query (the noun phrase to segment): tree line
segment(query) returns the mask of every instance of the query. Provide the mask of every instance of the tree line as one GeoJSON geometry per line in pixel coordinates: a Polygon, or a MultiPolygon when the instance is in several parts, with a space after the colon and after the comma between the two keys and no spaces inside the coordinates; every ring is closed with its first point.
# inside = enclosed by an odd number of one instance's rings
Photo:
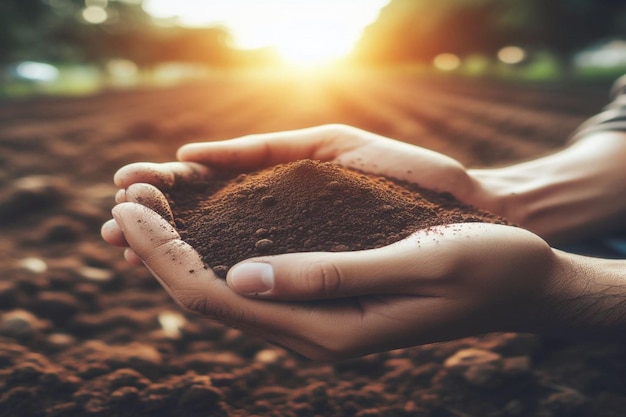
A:
{"type": "Polygon", "coordinates": [[[356,54],[361,61],[379,63],[392,63],[430,60],[439,53],[446,52],[461,55],[480,53],[492,55],[504,46],[517,45],[533,50],[545,50],[563,58],[569,58],[575,52],[596,42],[612,38],[626,39],[626,2],[621,0],[393,0],[382,11],[378,20],[366,30],[357,48],[356,54]]]}
{"type": "MultiPolygon", "coordinates": [[[[380,64],[425,61],[444,51],[459,54],[484,53],[491,54],[504,46],[512,44],[550,51],[565,57],[593,42],[612,37],[626,38],[626,2],[618,0],[393,0],[381,12],[379,19],[367,28],[353,55],[355,60],[362,63],[380,64]]],[[[184,61],[224,67],[269,63],[274,57],[267,51],[259,51],[254,55],[232,49],[231,36],[225,28],[189,28],[156,25],[138,4],[111,0],[106,8],[112,18],[102,24],[88,24],[79,18],[85,0],[1,0],[0,5],[0,64],[32,59],[59,62],[100,63],[112,58],[130,59],[141,67],[149,67],[165,61],[184,61]]]]}

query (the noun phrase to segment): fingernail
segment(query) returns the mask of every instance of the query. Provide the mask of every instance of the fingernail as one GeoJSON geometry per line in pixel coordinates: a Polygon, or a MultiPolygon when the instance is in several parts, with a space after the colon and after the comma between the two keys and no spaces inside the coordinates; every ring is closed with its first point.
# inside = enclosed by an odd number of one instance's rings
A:
{"type": "Polygon", "coordinates": [[[273,288],[274,282],[274,275],[272,265],[265,263],[260,263],[250,262],[238,265],[232,268],[228,278],[230,286],[239,293],[256,294],[267,292],[273,288]]]}
{"type": "Polygon", "coordinates": [[[118,208],[116,207],[115,206],[112,210],[112,215],[119,227],[124,233],[125,229],[124,223],[121,216],[118,213],[118,208]]]}

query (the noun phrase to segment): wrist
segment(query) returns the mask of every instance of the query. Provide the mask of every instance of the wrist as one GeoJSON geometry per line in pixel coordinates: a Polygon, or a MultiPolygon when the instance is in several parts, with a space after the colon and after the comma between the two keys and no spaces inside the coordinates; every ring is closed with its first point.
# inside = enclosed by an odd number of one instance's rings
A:
{"type": "Polygon", "coordinates": [[[610,341],[626,341],[626,260],[609,260],[579,256],[553,249],[555,255],[553,264],[534,310],[536,314],[532,319],[527,330],[552,337],[610,341]]]}
{"type": "Polygon", "coordinates": [[[509,167],[505,168],[483,169],[472,169],[467,171],[473,185],[471,194],[466,201],[477,207],[499,215],[518,225],[525,225],[529,216],[528,208],[531,204],[532,190],[538,188],[540,184],[534,183],[534,173],[519,171],[509,167]]]}

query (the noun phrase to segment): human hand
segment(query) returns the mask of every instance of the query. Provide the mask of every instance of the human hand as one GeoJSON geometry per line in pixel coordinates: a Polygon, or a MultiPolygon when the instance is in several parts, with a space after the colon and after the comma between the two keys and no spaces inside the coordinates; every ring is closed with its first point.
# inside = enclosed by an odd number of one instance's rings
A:
{"type": "Polygon", "coordinates": [[[450,192],[462,200],[473,191],[473,184],[463,165],[448,156],[423,148],[380,136],[357,128],[341,125],[326,125],[300,130],[254,135],[229,140],[189,144],[181,147],[177,155],[181,163],[154,164],[148,163],[136,163],[125,166],[117,172],[114,179],[117,186],[124,189],[135,183],[149,183],[160,189],[172,187],[179,182],[214,174],[249,172],[279,164],[305,159],[311,159],[334,163],[373,174],[393,177],[415,183],[433,190],[450,192]]]}
{"type": "MultiPolygon", "coordinates": [[[[163,217],[144,205],[126,202],[114,207],[115,226],[121,229],[126,243],[176,301],[185,309],[256,335],[317,360],[333,360],[494,331],[530,330],[541,321],[542,304],[557,268],[554,253],[539,237],[521,229],[506,226],[476,223],[448,225],[420,231],[398,243],[378,249],[350,252],[284,254],[247,260],[231,268],[226,281],[215,276],[212,270],[205,267],[198,253],[181,239],[178,233],[163,217]]],[[[133,200],[141,199],[159,210],[158,197],[149,186],[139,184],[129,189],[133,200]]]]}

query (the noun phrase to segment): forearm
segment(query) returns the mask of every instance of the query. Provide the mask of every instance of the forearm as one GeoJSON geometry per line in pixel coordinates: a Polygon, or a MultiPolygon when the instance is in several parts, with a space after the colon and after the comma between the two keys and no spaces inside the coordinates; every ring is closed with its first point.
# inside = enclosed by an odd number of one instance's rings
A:
{"type": "Polygon", "coordinates": [[[585,237],[604,234],[617,228],[626,228],[623,219],[626,213],[626,133],[605,131],[591,134],[559,152],[527,162],[501,168],[469,170],[469,175],[473,179],[476,191],[473,195],[471,203],[499,214],[541,236],[552,244],[565,242],[585,237]]]}
{"type": "Polygon", "coordinates": [[[544,288],[544,295],[540,297],[529,330],[550,336],[605,341],[626,341],[626,261],[601,259],[580,256],[554,250],[556,262],[553,271],[544,288]]]}

